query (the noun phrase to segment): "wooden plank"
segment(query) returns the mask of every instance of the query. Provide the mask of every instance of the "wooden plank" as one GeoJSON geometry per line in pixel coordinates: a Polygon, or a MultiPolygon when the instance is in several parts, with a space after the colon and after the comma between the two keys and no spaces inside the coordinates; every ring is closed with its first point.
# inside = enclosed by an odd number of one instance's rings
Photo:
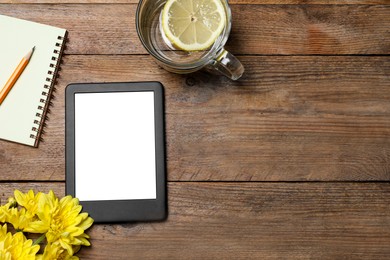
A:
{"type": "Polygon", "coordinates": [[[389,89],[390,57],[380,57],[252,56],[239,56],[247,70],[242,79],[235,83],[223,77],[200,73],[189,75],[176,75],[159,68],[148,55],[130,56],[65,55],[56,95],[44,137],[45,141],[36,149],[2,141],[0,145],[0,180],[64,180],[64,89],[67,84],[77,82],[144,81],[160,81],[165,85],[166,105],[166,125],[168,176],[170,180],[195,181],[214,180],[237,181],[362,180],[390,180],[390,94],[389,89]]]}
{"type": "Polygon", "coordinates": [[[93,247],[82,249],[80,257],[84,259],[184,259],[226,259],[264,259],[268,258],[295,259],[310,258],[323,259],[358,258],[386,259],[390,253],[389,245],[390,241],[390,202],[389,198],[390,188],[389,184],[336,184],[332,183],[306,184],[214,184],[205,183],[189,184],[175,183],[169,186],[169,216],[166,222],[158,223],[111,225],[94,226],[90,233],[93,247]]]}
{"type": "MultiPolygon", "coordinates": [[[[390,253],[390,183],[170,183],[168,189],[168,199],[169,215],[167,221],[150,223],[130,223],[103,225],[94,224],[88,233],[91,237],[92,246],[81,250],[79,256],[83,259],[173,259],[214,259],[265,259],[269,258],[294,259],[387,259],[390,253]]],[[[63,183],[42,183],[25,185],[26,190],[32,187],[46,190],[57,184],[56,190],[63,190],[63,183]]],[[[0,188],[7,197],[12,194],[13,189],[20,189],[21,183],[1,184],[0,188]]]]}
{"type": "MultiPolygon", "coordinates": [[[[232,5],[233,23],[233,28],[227,48],[236,54],[331,54],[390,54],[390,36],[388,28],[390,27],[390,5],[343,5],[339,6],[329,5],[232,5]]],[[[146,53],[138,38],[135,29],[135,4],[91,4],[87,6],[82,4],[41,5],[39,4],[17,5],[1,4],[0,13],[69,29],[69,40],[66,54],[142,54],[146,53]]]]}
{"type": "Polygon", "coordinates": [[[13,197],[14,197],[14,192],[15,190],[19,190],[23,192],[27,192],[32,189],[35,193],[39,192],[43,192],[47,193],[51,190],[54,192],[57,197],[61,197],[65,196],[65,187],[64,183],[56,182],[20,182],[18,183],[0,183],[0,204],[2,205],[8,202],[8,198],[13,197]]]}
{"type": "MultiPolygon", "coordinates": [[[[367,4],[372,5],[378,4],[380,5],[389,4],[387,0],[229,0],[229,4],[234,4],[269,5],[278,5],[297,4],[301,5],[314,4],[329,5],[327,4],[338,5],[346,5],[344,4],[359,5],[367,4]]],[[[128,3],[137,4],[140,0],[0,0],[0,4],[2,3],[17,4],[33,4],[37,3],[54,4],[59,4],[78,3],[83,4],[106,3],[119,4],[128,3]]]]}

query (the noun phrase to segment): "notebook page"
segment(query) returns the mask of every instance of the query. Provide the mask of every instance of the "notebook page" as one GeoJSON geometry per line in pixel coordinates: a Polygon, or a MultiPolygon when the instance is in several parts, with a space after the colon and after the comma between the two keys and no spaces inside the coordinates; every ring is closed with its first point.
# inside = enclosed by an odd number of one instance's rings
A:
{"type": "Polygon", "coordinates": [[[65,35],[66,30],[54,27],[36,23],[0,15],[0,88],[3,87],[25,54],[35,46],[35,50],[29,63],[3,102],[0,106],[0,138],[33,146],[36,140],[29,136],[33,134],[34,120],[41,121],[40,117],[36,116],[38,106],[44,106],[40,99],[47,99],[42,94],[45,84],[50,85],[50,82],[46,82],[51,63],[56,64],[56,61],[52,61],[52,57],[59,55],[52,52],[56,49],[60,51],[60,47],[56,47],[57,37],[65,35]]]}

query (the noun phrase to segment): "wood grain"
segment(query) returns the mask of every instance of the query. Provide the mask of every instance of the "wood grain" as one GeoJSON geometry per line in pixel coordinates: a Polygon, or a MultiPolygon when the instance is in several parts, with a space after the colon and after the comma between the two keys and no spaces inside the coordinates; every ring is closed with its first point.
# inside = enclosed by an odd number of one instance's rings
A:
{"type": "Polygon", "coordinates": [[[65,55],[52,109],[44,140],[37,149],[4,142],[0,142],[0,175],[2,180],[64,180],[65,169],[64,148],[64,90],[67,84],[78,82],[142,81],[160,81],[165,85],[166,107],[166,130],[168,169],[169,180],[196,181],[250,181],[260,181],[341,180],[390,180],[390,57],[303,57],[275,56],[255,57],[247,56],[239,57],[246,68],[245,76],[235,83],[223,77],[204,73],[189,75],[176,75],[159,68],[148,55],[130,56],[95,56],[65,55]]]}
{"type": "Polygon", "coordinates": [[[92,237],[92,248],[83,249],[80,255],[83,259],[175,259],[256,259],[336,259],[347,258],[386,259],[390,253],[388,245],[390,241],[390,205],[390,186],[386,184],[337,184],[331,183],[309,184],[245,184],[203,183],[197,184],[175,183],[169,185],[169,216],[167,222],[157,223],[94,226],[90,233],[92,237]]]}
{"type": "Polygon", "coordinates": [[[69,31],[69,38],[44,138],[38,149],[0,140],[0,203],[5,203],[15,190],[54,191],[59,197],[65,194],[64,91],[67,84],[78,82],[161,81],[165,87],[169,219],[162,222],[94,225],[90,231],[92,246],[79,252],[81,259],[330,259],[389,259],[390,252],[390,1],[384,0],[230,0],[233,18],[232,32],[226,47],[241,60],[247,70],[242,79],[234,82],[223,77],[200,72],[189,75],[176,75],[167,72],[156,65],[140,43],[135,28],[135,12],[138,0],[0,0],[0,13],[64,28],[69,31]]]}
{"type": "MultiPolygon", "coordinates": [[[[274,5],[279,5],[300,4],[298,5],[314,4],[329,5],[327,4],[338,5],[361,5],[366,4],[373,5],[377,4],[382,5],[389,4],[387,0],[229,0],[229,4],[236,4],[267,5],[265,4],[274,5]]],[[[64,4],[73,3],[90,4],[99,3],[122,4],[129,4],[127,3],[137,4],[140,0],[0,0],[0,4],[2,3],[17,4],[34,4],[38,3],[51,4],[64,4]]]]}
{"type": "Polygon", "coordinates": [[[14,191],[19,190],[26,193],[30,190],[34,190],[34,193],[41,192],[48,193],[52,189],[57,197],[63,197],[65,194],[65,187],[64,183],[56,182],[21,182],[17,183],[13,182],[8,182],[6,183],[0,183],[0,204],[2,205],[8,202],[8,198],[14,197],[14,191]]]}
{"type": "MultiPolygon", "coordinates": [[[[79,256],[83,259],[177,259],[222,259],[345,259],[387,259],[390,252],[390,183],[170,183],[168,187],[169,215],[167,221],[150,223],[126,223],[114,225],[95,225],[87,232],[91,237],[92,247],[82,249],[79,256]]],[[[36,188],[45,190],[54,189],[60,197],[63,190],[63,183],[42,183],[38,184],[2,183],[0,187],[2,191],[2,198],[10,196],[15,188],[25,190],[36,188]]]]}
{"type": "MultiPolygon", "coordinates": [[[[227,48],[235,54],[276,54],[280,55],[303,54],[390,54],[390,5],[343,5],[339,6],[329,5],[232,5],[233,27],[230,39],[227,48]]],[[[39,4],[20,5],[16,8],[9,4],[1,4],[0,13],[47,24],[65,28],[69,30],[69,41],[67,45],[66,54],[142,54],[146,53],[138,38],[135,28],[135,4],[89,4],[87,13],[84,4],[43,5],[39,4]]]]}

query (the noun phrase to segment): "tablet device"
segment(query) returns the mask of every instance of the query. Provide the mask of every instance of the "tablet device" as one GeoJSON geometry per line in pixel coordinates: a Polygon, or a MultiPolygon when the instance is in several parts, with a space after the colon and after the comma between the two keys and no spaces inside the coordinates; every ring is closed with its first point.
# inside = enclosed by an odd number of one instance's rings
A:
{"type": "Polygon", "coordinates": [[[131,83],[95,83],[69,84],[66,89],[66,193],[78,198],[84,210],[97,222],[117,222],[163,220],[167,216],[165,158],[163,86],[157,82],[135,82],[131,83]]]}

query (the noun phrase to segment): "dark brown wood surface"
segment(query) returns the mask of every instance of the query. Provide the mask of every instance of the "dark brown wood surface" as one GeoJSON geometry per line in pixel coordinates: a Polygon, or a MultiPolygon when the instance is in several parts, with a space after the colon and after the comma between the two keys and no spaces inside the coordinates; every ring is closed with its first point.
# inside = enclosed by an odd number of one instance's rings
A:
{"type": "MultiPolygon", "coordinates": [[[[80,253],[81,259],[387,259],[390,254],[389,240],[390,234],[389,224],[390,220],[390,183],[347,183],[327,182],[303,183],[215,182],[171,182],[168,187],[170,217],[165,222],[145,223],[127,223],[115,225],[94,225],[90,231],[92,247],[83,249],[80,253]]],[[[41,185],[31,184],[10,183],[0,185],[7,194],[12,192],[14,188],[25,190],[32,188],[46,190],[53,189],[59,194],[63,194],[63,184],[42,183],[41,185]]]]}
{"type": "MultiPolygon", "coordinates": [[[[243,5],[232,5],[233,26],[227,49],[235,54],[252,55],[266,54],[279,55],[325,54],[327,55],[390,54],[390,5],[243,5]]],[[[135,18],[136,4],[57,4],[53,5],[33,4],[21,4],[14,8],[12,4],[2,4],[0,8],[0,13],[34,21],[66,28],[69,32],[69,41],[66,52],[68,54],[146,54],[145,50],[139,42],[135,26],[135,18]]]]}
{"type": "Polygon", "coordinates": [[[173,75],[157,67],[148,56],[119,55],[65,55],[63,64],[43,142],[37,150],[3,142],[0,148],[0,155],[7,163],[2,167],[3,179],[12,180],[53,180],[64,181],[64,88],[71,82],[133,81],[152,80],[160,81],[165,85],[166,101],[168,176],[170,180],[272,181],[329,180],[389,180],[390,148],[390,98],[389,83],[390,65],[388,57],[288,56],[239,56],[247,70],[241,81],[233,82],[222,77],[200,73],[185,76],[173,75]]]}
{"type": "MultiPolygon", "coordinates": [[[[388,4],[388,0],[229,0],[229,4],[241,4],[264,5],[306,5],[311,4],[330,5],[328,4],[337,5],[347,5],[351,4],[356,5],[383,5],[388,4]]],[[[120,4],[124,3],[129,4],[136,4],[140,1],[136,0],[0,0],[0,3],[25,4],[34,4],[38,3],[53,4],[77,3],[82,4],[101,3],[120,4]]]]}
{"type": "Polygon", "coordinates": [[[388,259],[390,252],[390,8],[389,1],[327,0],[300,1],[296,0],[232,0],[233,28],[226,48],[241,60],[247,70],[241,80],[234,82],[223,77],[200,72],[189,75],[170,74],[157,66],[139,42],[135,29],[136,0],[33,0],[0,0],[0,14],[8,15],[65,28],[69,31],[69,38],[44,138],[37,149],[0,140],[0,199],[3,204],[15,189],[45,191],[52,189],[60,196],[65,194],[64,89],[70,82],[159,81],[165,85],[169,217],[166,221],[158,223],[130,223],[118,225],[94,225],[90,231],[92,247],[80,251],[81,259],[342,259],[388,259]]]}

